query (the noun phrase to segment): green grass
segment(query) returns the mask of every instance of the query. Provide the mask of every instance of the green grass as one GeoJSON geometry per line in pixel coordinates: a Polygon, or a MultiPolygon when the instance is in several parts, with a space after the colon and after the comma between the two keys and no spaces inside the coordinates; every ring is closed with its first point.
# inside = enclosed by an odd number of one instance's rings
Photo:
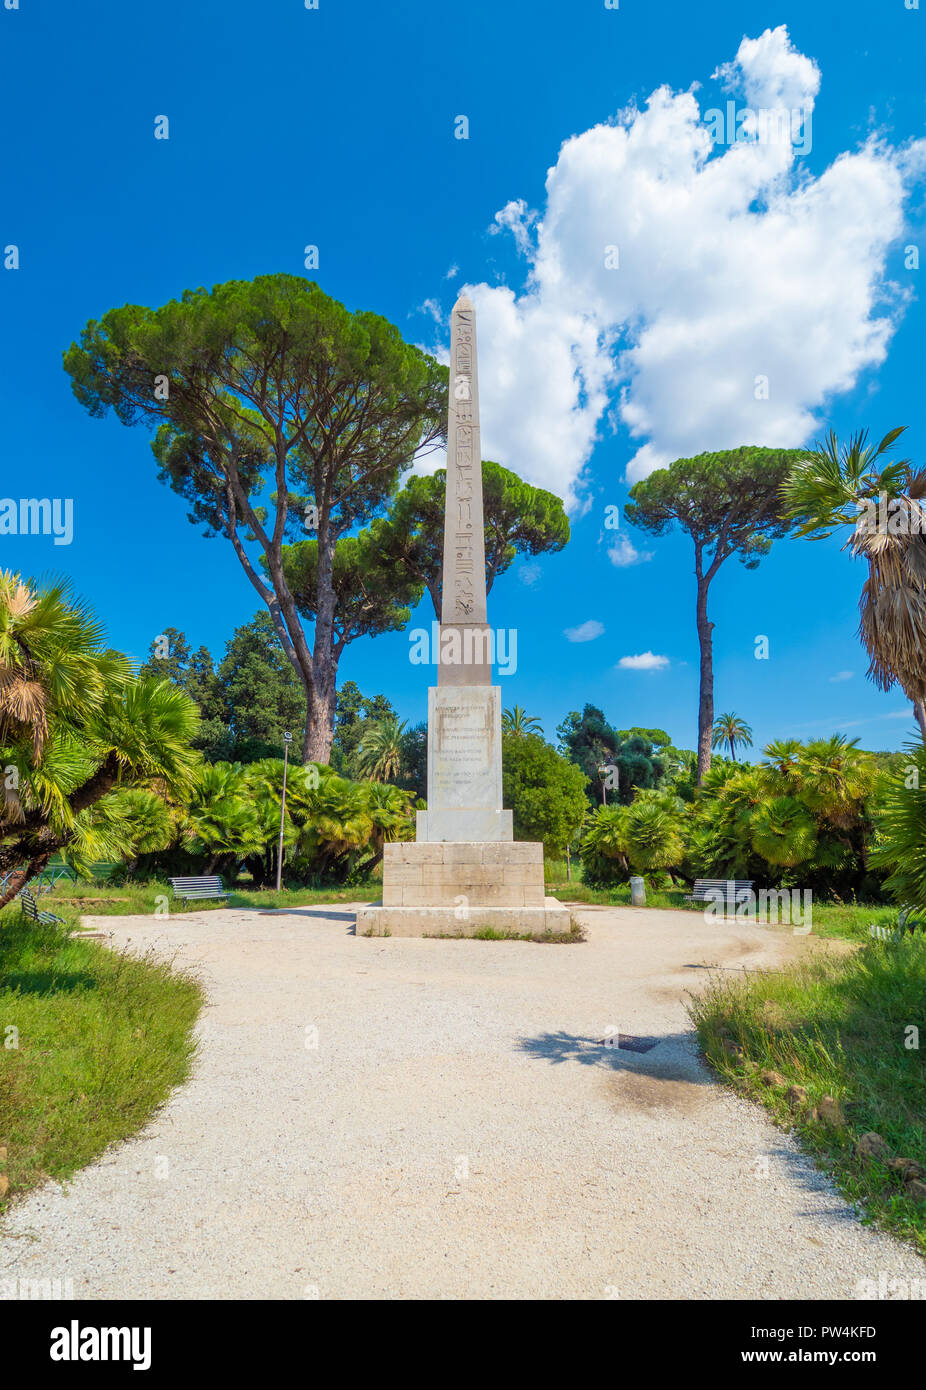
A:
{"type": "Polygon", "coordinates": [[[911,1242],[926,1256],[926,1203],[909,1196],[899,1176],[882,1164],[857,1156],[854,1146],[860,1135],[874,1130],[896,1154],[926,1166],[926,939],[910,935],[897,944],[873,942],[850,954],[820,953],[784,971],[738,979],[712,977],[706,992],[688,1006],[707,1058],[724,1079],[763,1104],[780,1125],[793,1128],[819,1164],[831,1172],[845,1196],[859,1205],[867,1219],[911,1242]],[[788,1084],[806,1088],[807,1103],[793,1113],[786,1099],[786,1087],[764,1085],[759,1074],[765,1068],[779,1073],[788,1084]],[[842,1104],[846,1125],[830,1126],[810,1114],[825,1094],[842,1104]],[[905,1047],[911,1024],[921,1031],[920,1049],[905,1047]]]}
{"type": "Polygon", "coordinates": [[[231,892],[227,901],[184,902],[173,898],[169,882],[156,880],[115,885],[107,883],[60,880],[52,891],[41,895],[39,906],[63,917],[76,927],[81,912],[91,915],[146,915],[165,910],[171,915],[214,910],[227,906],[231,907],[268,909],[347,901],[361,901],[382,895],[382,885],[380,879],[352,886],[320,889],[283,889],[278,893],[272,889],[259,890],[240,887],[231,892]]]}
{"type": "Polygon", "coordinates": [[[14,905],[0,913],[0,1145],[9,1151],[0,1168],[10,1181],[5,1203],[48,1178],[66,1179],[113,1143],[135,1133],[188,1075],[195,1049],[191,1033],[203,998],[196,979],[153,957],[115,953],[93,942],[69,937],[69,928],[26,923],[14,905]]]}
{"type": "MultiPolygon", "coordinates": [[[[843,939],[861,943],[871,939],[869,928],[872,924],[894,928],[898,912],[895,906],[858,903],[825,902],[814,900],[812,907],[812,926],[814,934],[824,937],[843,939]]],[[[565,880],[565,862],[548,861],[545,870],[547,891],[566,902],[630,907],[630,886],[625,883],[605,889],[591,889],[580,880],[578,864],[572,863],[572,882],[565,880]]],[[[686,889],[655,890],[646,886],[646,909],[635,909],[641,913],[651,908],[686,911],[700,917],[705,908],[685,901],[686,889]]],[[[782,919],[789,925],[791,915],[785,914],[782,919]]]]}
{"type": "MultiPolygon", "coordinates": [[[[562,901],[603,905],[630,906],[630,884],[622,884],[604,889],[595,889],[583,884],[577,873],[577,867],[574,862],[572,880],[568,881],[562,876],[548,874],[544,879],[547,892],[558,897],[562,901]]],[[[677,908],[690,911],[692,906],[684,901],[684,890],[666,892],[646,887],[647,908],[677,908]]]]}
{"type": "Polygon", "coordinates": [[[515,940],[542,943],[569,944],[583,942],[587,939],[584,930],[573,921],[568,931],[545,930],[541,932],[529,933],[520,933],[501,931],[488,925],[473,932],[473,939],[486,940],[515,940]]]}
{"type": "Polygon", "coordinates": [[[521,941],[552,944],[573,944],[583,942],[587,939],[584,930],[573,921],[568,931],[560,931],[546,930],[541,932],[527,933],[500,930],[489,925],[478,928],[473,933],[454,932],[426,933],[425,936],[431,939],[466,939],[488,941],[521,941]]]}
{"type": "MultiPolygon", "coordinates": [[[[166,908],[171,915],[215,910],[227,904],[214,901],[184,903],[174,899],[167,881],[155,880],[118,886],[107,882],[77,882],[61,879],[52,892],[42,895],[40,905],[62,916],[76,928],[81,911],[89,915],[147,915],[166,908]]],[[[352,901],[379,900],[383,889],[380,877],[366,882],[343,887],[254,890],[240,884],[228,897],[227,907],[270,909],[352,901]]],[[[815,902],[813,906],[813,933],[860,942],[870,940],[869,925],[876,924],[891,927],[896,923],[895,907],[815,902]]],[[[546,890],[564,902],[630,907],[630,891],[628,883],[601,890],[588,888],[580,879],[580,866],[574,861],[572,882],[565,880],[565,862],[548,861],[546,867],[546,890]]],[[[685,890],[654,890],[647,887],[647,908],[687,911],[698,917],[704,910],[685,901],[685,890]]]]}

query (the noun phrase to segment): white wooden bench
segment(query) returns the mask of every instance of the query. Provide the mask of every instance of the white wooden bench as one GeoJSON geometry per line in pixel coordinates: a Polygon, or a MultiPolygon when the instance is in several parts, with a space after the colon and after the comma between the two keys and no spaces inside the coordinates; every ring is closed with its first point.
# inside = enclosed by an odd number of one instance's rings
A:
{"type": "Polygon", "coordinates": [[[227,899],[229,891],[224,888],[220,876],[200,876],[196,877],[173,877],[169,879],[174,897],[185,901],[204,900],[218,900],[227,899]]]}

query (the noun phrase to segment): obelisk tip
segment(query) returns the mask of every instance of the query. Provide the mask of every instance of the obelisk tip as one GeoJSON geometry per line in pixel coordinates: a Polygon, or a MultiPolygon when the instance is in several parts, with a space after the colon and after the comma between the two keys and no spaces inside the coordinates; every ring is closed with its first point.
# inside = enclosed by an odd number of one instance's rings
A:
{"type": "Polygon", "coordinates": [[[472,303],[465,293],[460,295],[454,306],[453,312],[457,312],[459,310],[467,310],[472,311],[473,307],[472,303]]]}

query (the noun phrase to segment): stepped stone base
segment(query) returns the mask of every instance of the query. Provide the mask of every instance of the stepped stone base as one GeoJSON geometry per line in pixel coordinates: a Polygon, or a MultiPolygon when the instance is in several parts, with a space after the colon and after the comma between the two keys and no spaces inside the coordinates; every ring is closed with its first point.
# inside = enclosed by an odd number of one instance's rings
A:
{"type": "Polygon", "coordinates": [[[468,909],[467,918],[457,918],[454,908],[373,907],[362,909],[357,914],[356,935],[407,937],[446,936],[470,937],[489,926],[499,932],[526,934],[550,932],[569,932],[571,925],[571,914],[556,898],[547,897],[542,908],[517,908],[477,907],[468,909]]]}
{"type": "Polygon", "coordinates": [[[468,936],[485,927],[520,933],[569,930],[571,919],[568,910],[545,892],[543,876],[543,848],[540,843],[497,841],[483,842],[402,842],[385,845],[382,906],[362,909],[357,914],[356,934],[419,936],[437,934],[468,936]]]}
{"type": "Polygon", "coordinates": [[[469,841],[399,842],[385,845],[383,866],[383,908],[458,908],[493,907],[544,908],[543,844],[494,840],[489,842],[469,841]]]}

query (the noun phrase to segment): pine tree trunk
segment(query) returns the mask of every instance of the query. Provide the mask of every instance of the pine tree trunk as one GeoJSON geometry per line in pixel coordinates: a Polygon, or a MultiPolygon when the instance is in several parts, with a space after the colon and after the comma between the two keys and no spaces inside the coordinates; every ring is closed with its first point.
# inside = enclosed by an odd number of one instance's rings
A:
{"type": "Polygon", "coordinates": [[[307,723],[302,753],[303,762],[314,762],[329,764],[334,733],[335,701],[329,698],[324,700],[316,699],[312,718],[307,723]]]}
{"type": "Polygon", "coordinates": [[[317,682],[314,706],[311,717],[307,719],[303,750],[303,762],[330,763],[336,708],[336,686],[338,663],[336,655],[332,653],[327,660],[317,682]]]}
{"type": "Polygon", "coordinates": [[[712,630],[714,625],[707,617],[707,598],[709,581],[702,576],[699,553],[696,570],[698,583],[696,613],[697,629],[700,648],[700,687],[699,691],[697,784],[701,785],[704,777],[711,764],[711,740],[714,716],[712,630]]]}

